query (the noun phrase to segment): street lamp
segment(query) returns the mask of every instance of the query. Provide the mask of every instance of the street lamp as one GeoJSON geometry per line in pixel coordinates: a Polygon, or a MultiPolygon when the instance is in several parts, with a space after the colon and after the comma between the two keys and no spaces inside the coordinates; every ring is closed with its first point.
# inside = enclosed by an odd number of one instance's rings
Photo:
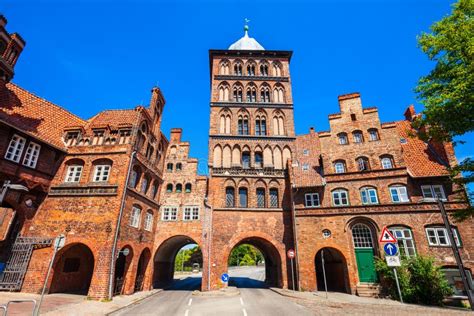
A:
{"type": "Polygon", "coordinates": [[[452,228],[447,214],[443,202],[438,195],[437,200],[438,204],[448,236],[453,253],[463,282],[464,287],[467,293],[468,301],[469,301],[471,310],[474,310],[474,299],[472,290],[470,288],[467,278],[466,272],[463,265],[462,259],[459,252],[459,249],[455,241],[452,228]]]}
{"type": "Polygon", "coordinates": [[[0,205],[2,204],[7,192],[9,189],[19,191],[23,191],[28,192],[29,190],[27,187],[19,184],[11,184],[11,181],[9,180],[5,180],[0,193],[0,205]]]}

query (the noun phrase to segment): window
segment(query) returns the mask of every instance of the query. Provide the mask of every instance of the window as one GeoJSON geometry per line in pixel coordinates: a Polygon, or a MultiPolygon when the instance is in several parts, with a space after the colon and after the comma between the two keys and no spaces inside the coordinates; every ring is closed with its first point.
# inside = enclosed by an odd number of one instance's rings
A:
{"type": "Polygon", "coordinates": [[[65,182],[72,183],[76,183],[80,181],[81,176],[83,168],[83,166],[81,165],[69,165],[67,171],[65,181],[65,182]]]}
{"type": "Polygon", "coordinates": [[[157,193],[157,189],[158,187],[156,181],[155,181],[152,186],[150,190],[150,194],[149,194],[152,199],[155,199],[157,193]]]}
{"type": "Polygon", "coordinates": [[[278,189],[274,188],[273,188],[269,190],[270,198],[270,207],[277,208],[279,206],[278,195],[278,189]]]}
{"type": "Polygon", "coordinates": [[[176,184],[176,191],[177,193],[181,193],[182,191],[182,184],[176,184]]]}
{"type": "Polygon", "coordinates": [[[173,185],[172,184],[168,184],[166,188],[166,191],[167,193],[171,193],[173,190],[173,185]]]}
{"type": "Polygon", "coordinates": [[[129,186],[133,188],[136,188],[137,185],[140,177],[140,172],[138,168],[133,168],[131,173],[129,186]]]}
{"type": "MultiPolygon", "coordinates": [[[[451,245],[449,239],[447,231],[445,227],[438,226],[440,227],[432,227],[426,228],[426,232],[428,240],[429,245],[432,246],[449,246],[451,245]]],[[[460,247],[461,243],[459,235],[457,228],[452,228],[454,239],[455,241],[457,246],[460,247]]]]}
{"type": "Polygon", "coordinates": [[[130,142],[131,132],[131,130],[120,130],[119,133],[119,144],[125,144],[130,142]]]}
{"type": "Polygon", "coordinates": [[[30,142],[27,148],[25,156],[23,161],[23,165],[24,165],[31,168],[35,168],[38,160],[41,146],[40,145],[33,142],[30,142]]]}
{"type": "Polygon", "coordinates": [[[355,131],[354,133],[353,131],[353,135],[354,143],[362,143],[363,141],[363,137],[362,132],[358,131],[355,131]]]}
{"type": "Polygon", "coordinates": [[[317,193],[308,193],[306,194],[305,195],[305,207],[319,207],[320,205],[319,194],[317,193]]]}
{"type": "Polygon", "coordinates": [[[177,163],[176,166],[176,171],[181,171],[182,169],[182,163],[177,163]]]}
{"type": "Polygon", "coordinates": [[[265,189],[263,188],[258,188],[256,189],[257,201],[257,207],[260,208],[264,208],[265,206],[265,189]]]}
{"type": "Polygon", "coordinates": [[[332,192],[333,205],[336,206],[344,206],[349,205],[348,194],[349,193],[345,190],[343,189],[339,189],[332,192]]]}
{"type": "Polygon", "coordinates": [[[375,188],[367,187],[360,189],[362,203],[365,204],[378,204],[377,192],[375,188]]]}
{"type": "Polygon", "coordinates": [[[107,182],[109,177],[111,166],[109,165],[99,165],[95,166],[93,181],[94,182],[107,182]]]}
{"type": "Polygon", "coordinates": [[[304,163],[302,166],[302,170],[304,171],[308,171],[309,169],[310,168],[308,163],[304,163]]]}
{"type": "Polygon", "coordinates": [[[238,122],[238,134],[241,135],[249,135],[248,119],[245,115],[245,117],[240,116],[238,122]]]}
{"type": "Polygon", "coordinates": [[[80,268],[80,258],[76,257],[72,258],[71,257],[65,259],[63,268],[62,272],[65,273],[67,273],[78,272],[80,268]]]}
{"type": "Polygon", "coordinates": [[[248,207],[248,192],[247,188],[239,188],[239,206],[244,208],[248,207]]]}
{"type": "Polygon", "coordinates": [[[237,75],[241,76],[242,74],[242,65],[240,63],[236,63],[234,66],[234,74],[237,75]]]}
{"type": "Polygon", "coordinates": [[[379,138],[378,131],[375,129],[370,129],[368,130],[369,134],[369,140],[371,141],[375,141],[379,140],[379,138]]]}
{"type": "Polygon", "coordinates": [[[260,95],[260,101],[266,103],[270,102],[270,90],[268,86],[266,86],[262,88],[260,95]]]}
{"type": "Polygon", "coordinates": [[[371,231],[367,225],[359,223],[359,224],[354,225],[352,229],[352,235],[355,249],[356,248],[373,248],[373,244],[372,235],[371,231]]]}
{"type": "Polygon", "coordinates": [[[405,257],[407,257],[416,256],[416,252],[413,238],[411,230],[409,228],[401,227],[391,227],[389,229],[396,239],[400,250],[400,254],[405,257]]]}
{"type": "Polygon", "coordinates": [[[348,140],[347,135],[346,133],[342,133],[338,134],[338,136],[339,144],[344,145],[348,144],[348,140]]]}
{"type": "Polygon", "coordinates": [[[146,176],[144,177],[143,177],[141,185],[140,190],[143,194],[147,194],[146,193],[148,189],[149,182],[149,178],[146,176]]]}
{"type": "Polygon", "coordinates": [[[172,163],[168,163],[167,166],[167,171],[171,172],[173,169],[173,164],[172,163]]]}
{"type": "Polygon", "coordinates": [[[248,76],[255,76],[255,65],[251,64],[252,65],[248,65],[247,68],[247,72],[248,76]]]}
{"type": "Polygon", "coordinates": [[[192,189],[192,187],[191,183],[187,183],[185,186],[185,193],[191,193],[192,189]]]}
{"type": "Polygon", "coordinates": [[[139,228],[141,213],[141,209],[138,207],[133,205],[130,220],[130,226],[137,228],[139,228]]]}
{"type": "Polygon", "coordinates": [[[268,65],[266,64],[264,64],[260,66],[260,75],[263,76],[268,76],[268,65]]]}
{"type": "Polygon", "coordinates": [[[442,200],[446,200],[446,197],[444,193],[443,186],[441,185],[422,185],[421,188],[424,199],[433,201],[437,199],[435,198],[439,198],[442,200]]]}
{"type": "Polygon", "coordinates": [[[368,159],[364,157],[361,157],[356,160],[357,162],[358,170],[361,171],[366,171],[370,169],[369,167],[369,163],[368,159]]]}
{"type": "Polygon", "coordinates": [[[251,87],[247,89],[247,97],[246,101],[249,102],[256,102],[256,89],[255,87],[251,87]]]}
{"type": "Polygon", "coordinates": [[[79,138],[80,133],[77,131],[76,131],[67,132],[67,133],[65,137],[65,144],[68,146],[72,146],[76,145],[79,138]]]}
{"type": "Polygon", "coordinates": [[[177,210],[178,208],[174,206],[165,206],[167,207],[163,207],[162,216],[162,220],[165,221],[176,221],[177,219],[177,210]]]}
{"type": "MultiPolygon", "coordinates": [[[[455,296],[467,296],[467,293],[464,287],[460,273],[459,269],[457,268],[453,268],[443,267],[442,270],[449,284],[453,290],[455,296]]],[[[471,289],[474,288],[474,284],[472,276],[471,271],[467,269],[465,269],[465,271],[468,283],[469,284],[471,289]]]]}
{"type": "Polygon", "coordinates": [[[309,149],[304,149],[303,152],[304,157],[305,156],[309,156],[309,151],[310,153],[309,149]]]}
{"type": "Polygon", "coordinates": [[[263,156],[261,152],[256,152],[255,155],[255,167],[258,168],[262,168],[263,164],[263,156]]]}
{"type": "Polygon", "coordinates": [[[381,160],[381,164],[383,169],[389,169],[393,168],[393,166],[392,159],[389,157],[383,157],[381,160]]]}
{"type": "Polygon", "coordinates": [[[260,136],[265,136],[266,134],[266,121],[264,117],[261,118],[259,117],[258,116],[255,122],[255,135],[260,136]]]}
{"type": "Polygon", "coordinates": [[[401,185],[399,186],[393,186],[389,188],[392,200],[392,202],[396,203],[405,202],[409,202],[409,199],[407,193],[406,187],[401,185]]]}
{"type": "Polygon", "coordinates": [[[242,155],[242,167],[246,169],[250,168],[250,153],[248,152],[243,152],[242,155]]]}
{"type": "Polygon", "coordinates": [[[5,155],[5,159],[16,162],[19,162],[22,153],[25,145],[26,139],[17,135],[13,135],[12,139],[11,139],[7,150],[5,155]]]}
{"type": "Polygon", "coordinates": [[[227,187],[225,193],[226,191],[226,207],[233,207],[235,206],[234,199],[234,188],[230,187],[227,187]]]}
{"type": "Polygon", "coordinates": [[[236,86],[238,87],[234,87],[233,92],[234,100],[237,102],[242,102],[242,87],[240,86],[236,86]]]}
{"type": "Polygon", "coordinates": [[[144,229],[148,231],[152,231],[153,223],[153,212],[150,210],[148,210],[145,216],[144,229]]]}
{"type": "Polygon", "coordinates": [[[354,121],[356,121],[356,114],[351,114],[350,117],[351,115],[351,120],[354,121]]]}
{"type": "Polygon", "coordinates": [[[342,161],[338,161],[334,163],[334,168],[336,173],[345,173],[346,171],[345,163],[342,161]]]}
{"type": "Polygon", "coordinates": [[[183,220],[186,221],[195,220],[199,220],[199,207],[197,206],[185,206],[184,209],[183,216],[183,220]]]}
{"type": "Polygon", "coordinates": [[[93,136],[92,145],[101,145],[103,144],[104,136],[104,131],[102,130],[98,130],[100,131],[95,131],[93,132],[93,136]]]}

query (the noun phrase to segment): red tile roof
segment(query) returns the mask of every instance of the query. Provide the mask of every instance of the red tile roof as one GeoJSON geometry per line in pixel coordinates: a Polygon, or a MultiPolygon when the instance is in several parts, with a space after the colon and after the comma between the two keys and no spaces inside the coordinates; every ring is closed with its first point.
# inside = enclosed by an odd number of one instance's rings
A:
{"type": "Polygon", "coordinates": [[[85,124],[84,120],[62,108],[31,93],[23,89],[12,83],[8,83],[4,88],[0,86],[0,120],[44,142],[64,150],[65,146],[62,139],[64,127],[72,125],[81,126],[85,124]]]}
{"type": "Polygon", "coordinates": [[[86,129],[97,128],[102,128],[108,126],[113,128],[117,128],[121,126],[130,126],[136,124],[138,118],[139,112],[135,109],[126,109],[124,110],[108,110],[101,112],[89,119],[88,118],[86,129]]]}
{"type": "Polygon", "coordinates": [[[411,126],[411,122],[406,120],[396,122],[398,132],[401,138],[406,140],[405,144],[401,143],[404,160],[410,174],[414,177],[422,177],[445,176],[449,174],[446,168],[448,164],[445,153],[438,153],[434,148],[418,138],[413,136],[415,131],[411,126]]]}

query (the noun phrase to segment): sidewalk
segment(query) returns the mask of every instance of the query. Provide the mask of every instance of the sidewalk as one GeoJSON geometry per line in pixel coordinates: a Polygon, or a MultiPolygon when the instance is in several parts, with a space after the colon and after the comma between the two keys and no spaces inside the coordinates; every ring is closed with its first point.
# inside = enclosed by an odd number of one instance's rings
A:
{"type": "Polygon", "coordinates": [[[462,315],[473,315],[469,310],[463,310],[455,308],[444,308],[410,304],[403,304],[398,301],[388,299],[361,297],[343,293],[333,292],[329,292],[326,299],[326,292],[295,292],[290,290],[275,288],[271,288],[271,290],[281,295],[289,298],[297,303],[306,307],[314,311],[316,315],[347,315],[348,313],[352,315],[405,315],[462,315]]]}
{"type": "MultiPolygon", "coordinates": [[[[101,302],[93,300],[87,300],[85,296],[81,295],[67,294],[53,294],[45,295],[41,308],[41,315],[59,316],[61,315],[76,316],[89,315],[93,316],[104,315],[134,303],[161,291],[156,289],[155,290],[138,292],[131,295],[116,296],[111,302],[101,302]]],[[[35,294],[12,292],[0,292],[0,305],[6,304],[10,300],[35,299],[39,304],[40,294],[35,294]]],[[[31,315],[33,308],[33,303],[26,303],[10,304],[8,315],[31,315]]]]}

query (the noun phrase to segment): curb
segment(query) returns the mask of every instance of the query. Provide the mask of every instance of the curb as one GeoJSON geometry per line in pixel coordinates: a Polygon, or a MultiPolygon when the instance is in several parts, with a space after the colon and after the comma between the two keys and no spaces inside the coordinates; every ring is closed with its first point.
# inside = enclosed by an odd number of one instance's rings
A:
{"type": "Polygon", "coordinates": [[[269,289],[274,292],[282,296],[287,297],[302,299],[310,300],[308,299],[310,298],[306,298],[295,295],[290,294],[292,293],[285,294],[287,293],[284,293],[278,289],[270,287],[269,289]]]}
{"type": "Polygon", "coordinates": [[[147,299],[153,296],[162,292],[164,290],[162,289],[157,289],[157,291],[130,303],[119,308],[115,310],[105,314],[107,316],[111,316],[120,311],[124,310],[133,306],[137,305],[147,299]]]}
{"type": "Polygon", "coordinates": [[[215,291],[207,291],[203,292],[199,291],[193,291],[192,294],[193,296],[206,297],[232,297],[240,295],[240,291],[236,288],[235,291],[223,291],[219,290],[215,291]]]}

